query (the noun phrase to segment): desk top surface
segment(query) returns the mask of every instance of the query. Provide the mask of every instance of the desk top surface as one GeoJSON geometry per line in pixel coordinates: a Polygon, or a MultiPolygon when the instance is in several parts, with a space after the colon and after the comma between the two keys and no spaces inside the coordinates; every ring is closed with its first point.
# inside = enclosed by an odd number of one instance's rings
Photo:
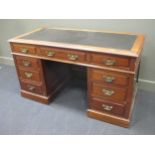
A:
{"type": "Polygon", "coordinates": [[[81,30],[77,30],[57,29],[40,29],[38,30],[33,32],[26,35],[20,36],[22,37],[17,37],[18,41],[20,40],[24,40],[31,43],[31,41],[39,42],[43,43],[42,42],[54,43],[51,45],[60,45],[57,47],[61,47],[61,45],[65,45],[64,48],[68,47],[70,48],[71,47],[83,50],[89,49],[93,51],[105,51],[105,47],[106,49],[110,48],[109,49],[117,50],[117,53],[115,54],[119,53],[119,51],[123,50],[123,52],[131,53],[133,52],[132,49],[136,40],[138,37],[138,35],[130,34],[126,34],[107,32],[89,31],[81,30]]]}
{"type": "Polygon", "coordinates": [[[24,37],[22,37],[22,39],[26,39],[42,41],[55,42],[71,44],[85,45],[92,46],[109,48],[120,49],[130,50],[132,47],[135,41],[136,37],[136,35],[128,35],[118,34],[108,33],[94,32],[82,31],[66,30],[48,29],[45,29],[41,30],[31,34],[24,37]]]}

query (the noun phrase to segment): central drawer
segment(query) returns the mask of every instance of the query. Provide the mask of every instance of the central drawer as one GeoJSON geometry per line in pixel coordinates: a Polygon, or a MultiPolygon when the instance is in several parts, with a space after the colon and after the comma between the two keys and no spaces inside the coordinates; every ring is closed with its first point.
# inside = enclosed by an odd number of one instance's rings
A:
{"type": "Polygon", "coordinates": [[[92,94],[95,98],[96,97],[107,100],[119,103],[124,103],[124,102],[126,99],[127,93],[127,89],[123,88],[114,87],[110,86],[104,86],[104,85],[93,82],[91,83],[92,87],[92,94]]]}
{"type": "Polygon", "coordinates": [[[70,61],[79,62],[85,62],[86,60],[86,52],[76,51],[72,50],[68,50],[64,49],[66,50],[54,48],[42,47],[41,47],[36,50],[38,50],[37,53],[39,56],[44,56],[49,58],[58,59],[70,61]]]}

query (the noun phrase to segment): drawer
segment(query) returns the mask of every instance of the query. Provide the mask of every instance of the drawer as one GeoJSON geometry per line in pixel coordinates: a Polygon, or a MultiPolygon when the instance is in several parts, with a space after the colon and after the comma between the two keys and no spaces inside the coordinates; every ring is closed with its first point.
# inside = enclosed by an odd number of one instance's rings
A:
{"type": "Polygon", "coordinates": [[[119,56],[113,56],[106,54],[108,55],[104,54],[91,54],[91,63],[102,66],[116,68],[120,68],[129,69],[130,67],[130,59],[125,57],[119,56]]]}
{"type": "Polygon", "coordinates": [[[112,103],[111,103],[104,101],[101,100],[96,98],[92,98],[91,100],[90,107],[91,109],[98,110],[102,112],[110,113],[112,114],[119,115],[123,115],[125,111],[125,106],[123,105],[119,105],[112,103]]]}
{"type": "Polygon", "coordinates": [[[39,94],[43,94],[42,86],[40,84],[40,86],[29,84],[30,83],[21,82],[21,88],[24,90],[34,93],[39,94]]]}
{"type": "Polygon", "coordinates": [[[70,61],[81,62],[85,62],[86,60],[86,53],[84,52],[74,51],[66,50],[51,48],[44,47],[40,47],[37,52],[38,55],[43,56],[50,58],[54,58],[59,59],[70,61]]]}
{"type": "Polygon", "coordinates": [[[124,88],[112,87],[105,86],[101,84],[96,83],[92,83],[92,95],[96,97],[97,97],[111,101],[122,103],[126,100],[127,91],[128,90],[124,88]]]}
{"type": "Polygon", "coordinates": [[[15,56],[16,61],[17,65],[17,67],[23,67],[29,69],[38,70],[40,67],[40,61],[38,59],[32,58],[21,56],[15,56]]]}
{"type": "Polygon", "coordinates": [[[37,82],[41,82],[41,76],[40,72],[38,72],[23,70],[19,69],[19,76],[21,80],[24,80],[37,82]]]}
{"type": "Polygon", "coordinates": [[[12,48],[13,52],[15,52],[23,54],[35,54],[36,53],[36,49],[35,46],[22,44],[12,44],[12,48]]]}
{"type": "Polygon", "coordinates": [[[94,69],[90,69],[90,76],[91,80],[96,81],[98,81],[102,83],[114,85],[124,86],[128,86],[129,80],[129,75],[120,73],[107,71],[103,70],[94,69]]]}

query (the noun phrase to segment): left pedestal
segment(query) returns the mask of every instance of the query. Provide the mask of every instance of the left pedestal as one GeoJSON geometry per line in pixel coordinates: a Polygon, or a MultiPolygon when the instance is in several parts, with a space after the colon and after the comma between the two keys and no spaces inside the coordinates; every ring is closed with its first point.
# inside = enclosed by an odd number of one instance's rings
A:
{"type": "Polygon", "coordinates": [[[56,94],[61,88],[69,78],[69,70],[68,66],[62,65],[64,64],[49,61],[45,61],[40,59],[24,56],[14,55],[14,59],[18,76],[20,82],[21,90],[21,95],[24,97],[35,100],[36,101],[47,104],[53,99],[56,94]]]}

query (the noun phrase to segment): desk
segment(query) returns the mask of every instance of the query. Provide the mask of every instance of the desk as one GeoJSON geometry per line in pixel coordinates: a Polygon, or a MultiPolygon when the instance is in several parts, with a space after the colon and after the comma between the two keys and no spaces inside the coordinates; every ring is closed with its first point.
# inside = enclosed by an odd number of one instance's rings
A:
{"type": "Polygon", "coordinates": [[[53,100],[57,93],[61,90],[64,85],[70,81],[71,77],[69,64],[80,66],[85,66],[87,71],[87,87],[88,105],[87,114],[89,117],[125,127],[128,127],[131,119],[131,115],[134,103],[136,83],[135,79],[137,75],[140,58],[144,42],[144,36],[139,34],[105,32],[101,31],[85,30],[63,29],[54,29],[40,28],[29,33],[21,35],[9,40],[11,47],[14,60],[21,87],[21,96],[47,104],[53,100]]]}

